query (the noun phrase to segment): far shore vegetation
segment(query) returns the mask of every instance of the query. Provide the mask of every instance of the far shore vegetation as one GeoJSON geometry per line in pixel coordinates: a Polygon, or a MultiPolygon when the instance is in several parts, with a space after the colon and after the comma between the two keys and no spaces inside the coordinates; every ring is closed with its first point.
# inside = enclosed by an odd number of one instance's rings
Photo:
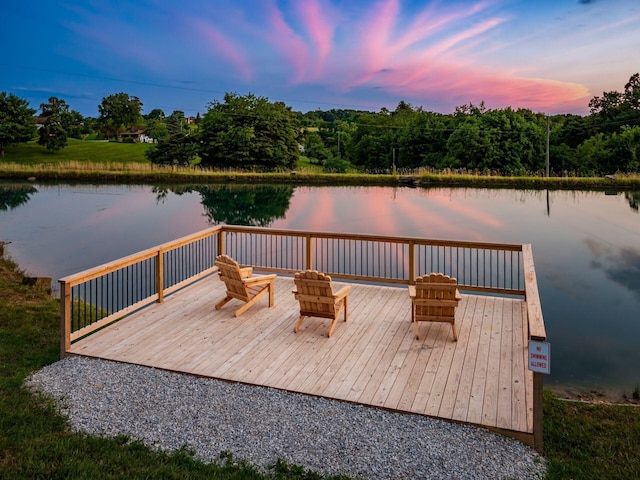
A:
{"type": "MultiPolygon", "coordinates": [[[[182,450],[171,453],[153,451],[135,439],[123,436],[112,439],[95,437],[71,431],[68,420],[56,411],[52,400],[30,392],[23,385],[24,380],[33,372],[59,359],[59,300],[52,297],[46,289],[32,282],[24,282],[25,272],[3,254],[3,245],[0,241],[0,479],[62,478],[87,479],[103,478],[108,479],[186,478],[197,479],[283,479],[320,480],[324,478],[345,479],[347,477],[325,477],[275,459],[269,472],[261,473],[252,465],[239,461],[227,452],[222,452],[218,464],[206,464],[194,458],[193,452],[182,450]]],[[[544,406],[544,455],[548,467],[547,479],[619,480],[640,478],[640,406],[564,401],[550,391],[545,391],[544,406]]]]}
{"type": "Polygon", "coordinates": [[[329,173],[305,156],[300,156],[294,169],[265,172],[254,170],[209,169],[197,166],[154,165],[144,155],[150,144],[109,142],[69,139],[67,148],[52,154],[32,141],[7,148],[4,160],[0,162],[0,179],[20,181],[33,180],[40,182],[67,182],[180,183],[280,183],[306,185],[382,185],[484,187],[490,188],[577,189],[640,189],[640,174],[623,174],[595,177],[564,176],[559,177],[500,175],[495,172],[463,172],[439,171],[425,168],[402,172],[394,171],[370,173],[353,170],[342,173],[329,173]]]}

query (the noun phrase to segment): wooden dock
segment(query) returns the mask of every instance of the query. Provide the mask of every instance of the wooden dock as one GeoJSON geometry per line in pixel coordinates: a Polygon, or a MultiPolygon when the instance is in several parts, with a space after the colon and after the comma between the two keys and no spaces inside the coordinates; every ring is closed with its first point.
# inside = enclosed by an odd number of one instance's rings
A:
{"type": "MultiPolygon", "coordinates": [[[[454,343],[450,324],[421,323],[420,340],[415,339],[407,287],[375,286],[353,282],[349,299],[349,321],[340,320],[331,338],[325,336],[330,320],[307,318],[298,334],[292,332],[300,309],[292,294],[294,287],[291,276],[279,275],[276,281],[275,307],[268,309],[266,297],[237,319],[233,314],[240,304],[234,300],[217,312],[213,307],[224,295],[224,286],[217,275],[210,275],[164,298],[163,303],[153,303],[89,336],[72,343],[67,353],[131,363],[213,378],[264,386],[485,427],[519,439],[530,445],[534,445],[533,402],[533,374],[527,368],[528,319],[526,302],[519,298],[464,294],[455,316],[459,339],[454,343]]],[[[333,281],[337,289],[342,282],[333,281]]]]}

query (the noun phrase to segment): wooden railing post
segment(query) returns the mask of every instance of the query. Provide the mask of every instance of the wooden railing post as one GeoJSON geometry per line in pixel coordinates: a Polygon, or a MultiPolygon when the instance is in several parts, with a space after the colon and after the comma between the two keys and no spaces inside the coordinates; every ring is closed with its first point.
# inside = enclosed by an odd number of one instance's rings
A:
{"type": "Polygon", "coordinates": [[[541,455],[543,455],[543,443],[544,445],[543,436],[544,427],[543,418],[543,402],[544,398],[543,391],[543,373],[533,372],[533,423],[534,445],[535,450],[541,455]]]}
{"type": "Polygon", "coordinates": [[[156,291],[158,295],[157,303],[162,303],[164,295],[164,253],[162,249],[158,249],[155,260],[156,276],[155,274],[156,291]]]}
{"type": "Polygon", "coordinates": [[[408,244],[408,249],[409,273],[408,284],[411,285],[415,284],[416,273],[415,272],[415,242],[411,240],[408,244]]]}
{"type": "Polygon", "coordinates": [[[67,352],[71,347],[71,341],[70,337],[71,333],[71,288],[69,283],[60,280],[60,298],[61,308],[60,327],[61,333],[60,354],[61,358],[65,358],[67,352]]]}
{"type": "Polygon", "coordinates": [[[312,239],[311,235],[306,235],[306,248],[305,265],[305,269],[310,270],[311,270],[313,266],[312,263],[312,239]]]}
{"type": "Polygon", "coordinates": [[[221,255],[225,253],[225,247],[224,230],[220,230],[218,231],[217,240],[217,255],[221,255]]]}

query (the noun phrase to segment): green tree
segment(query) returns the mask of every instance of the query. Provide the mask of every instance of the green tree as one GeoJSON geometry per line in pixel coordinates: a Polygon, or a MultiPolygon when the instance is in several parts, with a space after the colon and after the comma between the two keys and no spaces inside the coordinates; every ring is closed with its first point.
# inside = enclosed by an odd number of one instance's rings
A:
{"type": "Polygon", "coordinates": [[[18,97],[13,94],[6,94],[6,92],[0,92],[0,157],[4,157],[6,147],[15,144],[29,141],[33,138],[36,132],[36,127],[33,117],[35,110],[30,108],[27,101],[18,97]]]}
{"type": "Polygon", "coordinates": [[[636,172],[640,171],[640,126],[632,127],[624,125],[620,132],[612,134],[609,138],[606,146],[609,151],[608,157],[610,160],[609,171],[604,173],[625,172],[636,172]]]}
{"type": "Polygon", "coordinates": [[[103,134],[108,138],[117,138],[118,134],[122,132],[141,121],[141,110],[143,105],[137,97],[129,95],[125,93],[118,93],[103,98],[101,103],[98,107],[100,115],[98,119],[99,126],[103,134]]]}
{"type": "Polygon", "coordinates": [[[447,141],[452,130],[453,121],[452,117],[429,112],[419,112],[407,126],[399,131],[397,140],[398,144],[397,166],[401,169],[414,169],[420,167],[442,168],[451,167],[445,160],[447,153],[447,141]]]}
{"type": "Polygon", "coordinates": [[[469,115],[464,120],[450,136],[447,142],[447,155],[445,160],[452,168],[463,168],[475,170],[479,170],[489,168],[489,163],[487,160],[490,154],[490,149],[491,139],[484,127],[479,116],[475,115],[469,115]]]}
{"type": "Polygon", "coordinates": [[[184,112],[176,110],[166,119],[166,128],[170,136],[175,134],[182,133],[184,129],[184,112]]]}
{"type": "Polygon", "coordinates": [[[153,164],[164,165],[171,165],[190,166],[196,157],[198,150],[198,146],[195,138],[184,133],[179,132],[162,139],[145,151],[145,155],[153,164]]]}
{"type": "Polygon", "coordinates": [[[203,116],[200,128],[201,149],[200,153],[202,160],[201,165],[222,168],[230,168],[274,170],[280,168],[295,168],[299,154],[298,139],[300,130],[294,113],[282,102],[271,103],[265,97],[257,97],[252,94],[244,96],[228,92],[224,97],[224,102],[215,101],[209,105],[207,113],[203,116]]]}
{"type": "Polygon", "coordinates": [[[63,116],[69,113],[69,107],[64,100],[59,99],[55,97],[49,97],[48,103],[40,105],[42,115],[45,119],[43,124],[38,133],[39,138],[38,143],[43,146],[49,151],[53,152],[63,149],[67,144],[67,133],[63,125],[63,116]]]}
{"type": "Polygon", "coordinates": [[[143,117],[147,120],[162,120],[165,118],[165,114],[163,110],[157,108],[150,111],[149,114],[148,114],[143,117]]]}
{"type": "Polygon", "coordinates": [[[68,137],[75,138],[81,138],[85,125],[85,120],[79,112],[74,110],[64,112],[61,116],[61,123],[62,127],[66,132],[68,137]]]}
{"type": "Polygon", "coordinates": [[[310,159],[311,163],[322,165],[331,155],[329,151],[326,147],[319,133],[315,131],[306,132],[304,145],[305,147],[304,154],[310,159]]]}
{"type": "Polygon", "coordinates": [[[636,73],[630,77],[629,81],[625,84],[623,92],[614,91],[608,92],[603,92],[602,96],[594,96],[589,103],[591,114],[595,124],[602,132],[609,133],[617,131],[623,126],[636,126],[640,125],[640,74],[636,73]]]}
{"type": "Polygon", "coordinates": [[[147,123],[145,130],[145,134],[149,137],[157,141],[163,140],[169,136],[169,134],[166,123],[164,119],[149,119],[147,123]]]}
{"type": "Polygon", "coordinates": [[[471,114],[458,114],[463,119],[457,129],[452,133],[447,142],[448,151],[447,160],[451,165],[465,168],[496,171],[505,174],[521,174],[540,170],[544,164],[544,132],[541,126],[537,123],[535,115],[528,111],[514,111],[508,107],[504,109],[492,110],[472,110],[471,114]]]}

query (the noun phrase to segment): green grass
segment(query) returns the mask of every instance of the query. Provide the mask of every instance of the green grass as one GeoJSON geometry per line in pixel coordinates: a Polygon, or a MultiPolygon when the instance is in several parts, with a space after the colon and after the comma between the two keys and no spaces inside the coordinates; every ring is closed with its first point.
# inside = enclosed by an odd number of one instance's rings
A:
{"type": "Polygon", "coordinates": [[[0,158],[0,162],[9,162],[24,165],[57,164],[73,162],[86,163],[135,163],[150,164],[143,154],[151,145],[143,143],[125,143],[81,140],[70,138],[66,147],[59,151],[52,153],[34,141],[6,148],[4,160],[0,158]]]}
{"type": "MultiPolygon", "coordinates": [[[[2,257],[2,245],[0,241],[0,479],[62,478],[87,479],[103,478],[112,479],[120,478],[267,479],[317,479],[326,478],[276,460],[268,474],[260,474],[251,465],[235,462],[231,456],[221,453],[219,464],[205,464],[194,459],[192,452],[183,450],[171,454],[152,451],[138,442],[123,436],[115,439],[106,439],[70,432],[66,419],[58,414],[49,400],[37,396],[22,388],[23,381],[31,373],[59,359],[59,302],[41,290],[22,285],[23,276],[14,263],[2,257]]],[[[544,401],[545,455],[548,468],[548,479],[640,479],[640,407],[565,402],[547,390],[544,401]]]]}
{"type": "Polygon", "coordinates": [[[544,412],[545,416],[544,425],[545,456],[547,461],[547,479],[578,479],[582,480],[597,479],[640,479],[640,406],[593,404],[562,400],[556,397],[550,392],[545,392],[544,412]]]}

